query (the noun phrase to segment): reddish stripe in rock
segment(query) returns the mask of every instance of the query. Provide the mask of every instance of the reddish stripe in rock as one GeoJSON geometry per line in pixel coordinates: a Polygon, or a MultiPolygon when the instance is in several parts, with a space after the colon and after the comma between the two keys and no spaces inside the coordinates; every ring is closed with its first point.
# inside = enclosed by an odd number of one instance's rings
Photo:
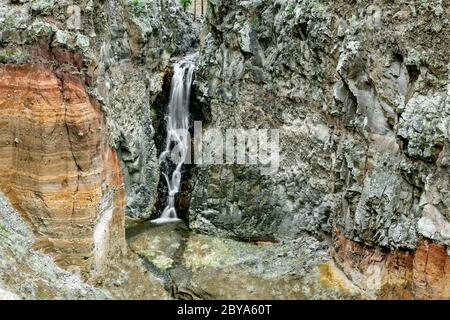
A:
{"type": "Polygon", "coordinates": [[[337,264],[352,282],[365,291],[371,298],[386,299],[450,299],[450,258],[447,254],[445,247],[428,240],[421,241],[415,252],[411,252],[399,250],[391,250],[369,247],[347,239],[342,233],[336,230],[334,237],[334,246],[332,254],[337,264]]]}

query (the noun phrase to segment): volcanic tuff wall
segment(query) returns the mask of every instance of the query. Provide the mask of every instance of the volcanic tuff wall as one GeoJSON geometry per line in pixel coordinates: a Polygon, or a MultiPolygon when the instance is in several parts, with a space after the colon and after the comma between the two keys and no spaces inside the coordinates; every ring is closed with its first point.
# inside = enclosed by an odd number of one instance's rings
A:
{"type": "Polygon", "coordinates": [[[0,186],[11,201],[12,205],[27,218],[39,236],[34,246],[56,254],[56,261],[64,267],[77,266],[84,270],[97,269],[102,266],[109,250],[122,244],[114,239],[123,239],[124,225],[123,207],[124,195],[123,182],[119,164],[115,152],[108,144],[106,123],[97,103],[89,98],[79,78],[66,74],[58,74],[46,67],[35,65],[8,65],[0,67],[1,134],[0,139],[0,186]]]}
{"type": "Polygon", "coordinates": [[[281,167],[276,175],[262,176],[257,168],[234,165],[200,168],[192,199],[189,219],[191,227],[202,232],[252,240],[295,238],[304,231],[329,237],[336,261],[351,280],[374,297],[450,298],[450,262],[449,168],[450,66],[448,53],[450,8],[447,1],[359,1],[215,0],[209,2],[196,81],[197,93],[210,110],[210,128],[280,128],[281,167]]]}
{"type": "Polygon", "coordinates": [[[195,44],[195,32],[182,33],[187,30],[186,17],[172,1],[157,2],[151,1],[46,1],[40,0],[18,1],[0,0],[0,188],[7,196],[12,204],[28,221],[36,235],[35,247],[52,254],[60,267],[80,269],[86,277],[92,271],[101,271],[107,259],[124,252],[124,209],[132,217],[149,217],[155,200],[159,174],[149,104],[161,90],[162,78],[170,57],[183,52],[195,44]]]}

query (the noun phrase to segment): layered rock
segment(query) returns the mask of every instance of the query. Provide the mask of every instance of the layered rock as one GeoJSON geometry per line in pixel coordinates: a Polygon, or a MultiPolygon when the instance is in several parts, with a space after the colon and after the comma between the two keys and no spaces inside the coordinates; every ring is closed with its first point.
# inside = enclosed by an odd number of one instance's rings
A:
{"type": "MultiPolygon", "coordinates": [[[[132,244],[153,272],[172,279],[164,285],[178,298],[236,297],[235,288],[240,288],[243,297],[272,298],[368,297],[375,298],[448,298],[448,257],[450,241],[448,198],[449,121],[449,30],[449,6],[441,0],[352,3],[341,1],[257,1],[214,0],[209,2],[196,83],[196,98],[202,103],[209,128],[280,129],[281,161],[279,171],[264,176],[258,166],[199,166],[194,184],[188,224],[196,231],[258,242],[249,244],[197,235],[180,239],[181,243],[170,246],[155,258],[157,240],[143,236],[132,244]],[[311,235],[329,240],[336,263],[330,262],[324,241],[315,240],[311,235]],[[206,250],[212,247],[219,249],[217,255],[206,250]],[[180,253],[185,261],[174,261],[180,253]],[[302,278],[311,271],[314,277],[302,278]],[[215,285],[220,278],[224,286],[215,285]]],[[[172,1],[14,1],[0,0],[0,188],[35,231],[35,247],[52,254],[60,266],[87,274],[104,274],[91,281],[115,291],[112,297],[168,297],[159,280],[144,271],[134,255],[124,253],[123,206],[131,218],[148,218],[154,213],[159,173],[151,107],[162,87],[164,74],[171,56],[185,52],[196,42],[196,33],[186,25],[186,17],[172,1]],[[109,258],[120,253],[128,260],[121,263],[109,258]],[[108,260],[115,266],[103,268],[108,260]]],[[[11,283],[0,283],[0,296],[21,297],[27,289],[15,290],[8,262],[2,269],[11,283]]],[[[41,274],[32,285],[35,291],[38,282],[58,276],[41,274]]],[[[7,261],[14,261],[21,248],[13,250],[7,261]]],[[[102,294],[87,288],[89,297],[102,294]]],[[[210,135],[205,144],[217,143],[210,135]]],[[[38,264],[30,267],[32,273],[42,266],[38,264]]],[[[50,298],[59,296],[50,288],[50,298]]],[[[19,260],[28,267],[33,261],[19,260]]]]}
{"type": "Polygon", "coordinates": [[[198,40],[195,26],[191,26],[188,17],[174,0],[160,2],[147,0],[134,1],[120,0],[102,2],[82,0],[74,1],[25,1],[13,4],[6,0],[1,0],[0,5],[0,43],[5,48],[0,50],[0,63],[26,63],[34,55],[35,47],[39,47],[38,51],[51,51],[52,56],[46,58],[53,58],[74,65],[77,74],[81,76],[90,95],[99,101],[107,118],[111,143],[118,153],[126,187],[126,213],[133,218],[147,218],[151,215],[157,195],[156,191],[159,177],[156,149],[153,140],[154,134],[152,114],[149,107],[161,90],[164,73],[171,56],[181,54],[195,46],[198,40]]]}
{"type": "Polygon", "coordinates": [[[98,105],[87,93],[79,78],[62,72],[56,72],[43,66],[23,65],[2,65],[0,69],[0,109],[1,119],[0,146],[0,187],[10,200],[12,204],[31,224],[38,237],[34,246],[53,254],[59,265],[66,267],[79,267],[84,272],[100,269],[111,252],[123,251],[124,225],[124,194],[123,181],[118,160],[115,151],[109,146],[106,121],[98,105]]]}
{"type": "MultiPolygon", "coordinates": [[[[434,240],[442,253],[449,244],[448,172],[449,146],[449,61],[446,52],[450,37],[448,15],[450,9],[444,2],[400,1],[389,3],[379,1],[370,4],[339,1],[210,1],[204,29],[196,83],[197,93],[208,113],[209,127],[224,130],[228,128],[280,129],[281,162],[279,170],[271,176],[261,175],[259,167],[234,165],[220,166],[200,166],[190,210],[190,226],[198,231],[242,239],[273,239],[296,238],[305,231],[318,235],[338,233],[369,251],[380,250],[410,252],[413,257],[420,256],[425,237],[434,240]],[[436,41],[429,42],[430,33],[436,41]]],[[[414,263],[407,258],[403,281],[407,282],[414,263]]],[[[446,288],[430,290],[433,297],[447,297],[446,288]]],[[[401,297],[422,297],[421,293],[409,287],[409,294],[399,293],[401,297]]],[[[353,254],[335,258],[354,266],[353,254]]],[[[447,271],[435,273],[441,282],[447,280],[447,271]]],[[[204,143],[213,144],[213,139],[204,138],[204,143]]],[[[352,268],[344,268],[350,276],[352,268]]]]}
{"type": "Polygon", "coordinates": [[[0,192],[0,275],[0,300],[35,299],[41,300],[54,299],[107,299],[112,296],[107,292],[83,283],[79,277],[68,272],[62,269],[49,257],[41,252],[35,250],[31,247],[35,239],[32,231],[29,226],[11,206],[8,200],[0,192]]]}
{"type": "Polygon", "coordinates": [[[349,240],[338,234],[334,244],[333,254],[337,263],[348,276],[353,283],[359,287],[366,289],[370,298],[387,299],[450,299],[450,260],[445,247],[426,240],[420,243],[415,252],[398,250],[389,251],[378,248],[370,248],[349,240]]]}
{"type": "Polygon", "coordinates": [[[2,116],[0,134],[0,186],[15,207],[31,225],[36,236],[34,247],[52,255],[59,265],[76,273],[80,272],[98,285],[113,289],[112,297],[131,298],[168,297],[155,278],[147,274],[140,279],[135,275],[144,273],[135,256],[125,252],[124,231],[124,211],[136,218],[149,217],[155,201],[159,174],[149,105],[161,89],[163,74],[171,56],[185,52],[198,40],[187,24],[187,17],[173,1],[158,2],[150,1],[29,1],[13,2],[2,0],[0,4],[0,112],[2,116]],[[120,277],[119,283],[109,279],[120,277]],[[125,292],[127,287],[137,288],[125,292]]]}

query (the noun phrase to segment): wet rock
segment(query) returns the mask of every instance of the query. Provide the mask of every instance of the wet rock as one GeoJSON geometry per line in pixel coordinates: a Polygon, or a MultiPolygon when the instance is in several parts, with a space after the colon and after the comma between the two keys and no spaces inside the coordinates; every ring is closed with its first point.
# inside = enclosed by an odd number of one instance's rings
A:
{"type": "Polygon", "coordinates": [[[361,297],[360,292],[348,282],[338,269],[334,268],[325,249],[325,244],[311,237],[304,236],[295,240],[278,243],[266,242],[246,243],[210,236],[190,233],[183,225],[173,225],[134,227],[128,231],[128,240],[132,250],[148,261],[154,267],[153,271],[166,275],[167,283],[173,286],[173,295],[178,298],[187,299],[331,299],[350,297],[361,297]]]}

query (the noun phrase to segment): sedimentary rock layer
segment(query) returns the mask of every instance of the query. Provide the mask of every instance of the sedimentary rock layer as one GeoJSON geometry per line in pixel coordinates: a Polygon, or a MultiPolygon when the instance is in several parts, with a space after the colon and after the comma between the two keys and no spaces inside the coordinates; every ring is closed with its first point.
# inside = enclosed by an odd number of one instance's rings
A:
{"type": "Polygon", "coordinates": [[[59,265],[68,268],[79,268],[84,272],[101,268],[107,255],[123,247],[124,232],[123,221],[124,192],[122,175],[115,151],[109,145],[105,119],[96,101],[89,96],[78,77],[62,72],[56,72],[47,67],[38,65],[0,65],[0,188],[8,197],[13,205],[30,223],[37,237],[35,247],[51,253],[59,265]]]}
{"type": "Polygon", "coordinates": [[[338,232],[334,243],[333,254],[336,261],[350,280],[374,298],[391,299],[450,299],[450,258],[447,254],[445,247],[428,240],[421,242],[415,252],[396,250],[391,251],[380,249],[370,248],[347,239],[338,232]]]}

